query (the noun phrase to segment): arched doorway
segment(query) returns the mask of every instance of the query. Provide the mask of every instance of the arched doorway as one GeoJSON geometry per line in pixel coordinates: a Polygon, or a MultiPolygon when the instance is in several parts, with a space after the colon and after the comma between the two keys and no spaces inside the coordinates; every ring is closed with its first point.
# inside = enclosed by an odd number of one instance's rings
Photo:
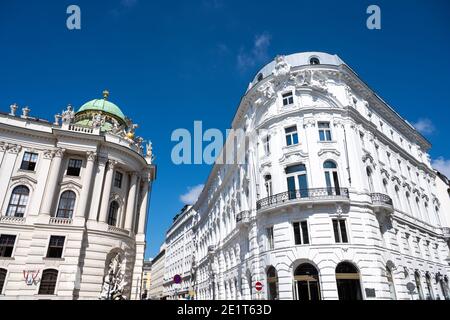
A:
{"type": "Polygon", "coordinates": [[[279,299],[278,294],[278,280],[277,273],[276,269],[272,266],[270,266],[267,271],[267,278],[268,296],[268,300],[277,300],[279,299]]]}
{"type": "Polygon", "coordinates": [[[360,276],[358,271],[356,267],[352,264],[348,262],[342,262],[337,265],[336,270],[336,278],[337,286],[338,290],[339,300],[362,300],[362,297],[360,281],[360,276]]]}
{"type": "Polygon", "coordinates": [[[312,265],[308,263],[303,263],[296,268],[294,274],[294,294],[296,300],[321,300],[320,286],[319,281],[319,277],[317,269],[312,265]]]}

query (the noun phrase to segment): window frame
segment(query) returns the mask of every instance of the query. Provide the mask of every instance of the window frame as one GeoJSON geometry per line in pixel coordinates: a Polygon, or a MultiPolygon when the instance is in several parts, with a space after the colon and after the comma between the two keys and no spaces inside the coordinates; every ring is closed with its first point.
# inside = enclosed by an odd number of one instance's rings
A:
{"type": "Polygon", "coordinates": [[[109,204],[108,209],[108,217],[107,224],[110,226],[117,227],[117,225],[120,219],[119,218],[120,203],[116,200],[112,200],[109,204]],[[114,202],[115,203],[117,204],[117,209],[115,213],[115,224],[110,224],[111,210],[111,208],[114,202]]]}
{"type": "Polygon", "coordinates": [[[6,208],[5,215],[5,216],[14,217],[22,217],[22,218],[26,216],[28,206],[30,199],[31,190],[30,187],[24,184],[19,184],[14,186],[14,187],[9,190],[11,190],[9,196],[9,201],[6,208]],[[26,204],[24,205],[19,204],[21,203],[22,196],[26,195],[20,192],[19,197],[15,204],[10,203],[13,201],[14,191],[21,187],[22,187],[28,190],[27,199],[26,204]],[[24,208],[22,216],[17,216],[18,211],[17,211],[19,207],[24,208]],[[10,209],[11,205],[15,207],[14,213],[13,215],[9,214],[10,209]]]}
{"type": "MultiPolygon", "coordinates": [[[[65,189],[67,190],[64,190],[60,193],[59,198],[58,204],[55,215],[56,218],[73,219],[76,209],[77,195],[75,191],[70,189],[65,189]],[[73,205],[72,209],[62,208],[60,209],[60,208],[62,197],[65,193],[69,193],[69,192],[73,193],[75,197],[74,197],[73,201],[73,205]],[[64,211],[65,212],[71,211],[71,215],[69,217],[63,216],[59,216],[59,214],[60,210],[64,211]]],[[[67,200],[69,199],[64,199],[67,200]]]]}
{"type": "Polygon", "coordinates": [[[330,121],[318,121],[317,126],[318,126],[319,140],[321,142],[331,142],[333,141],[333,137],[331,128],[330,121]],[[329,127],[321,127],[321,125],[326,125],[329,127]]]}
{"type": "Polygon", "coordinates": [[[293,90],[289,90],[291,91],[288,91],[281,93],[282,103],[283,107],[291,106],[294,105],[294,94],[293,90]]]}
{"type": "Polygon", "coordinates": [[[48,259],[63,259],[66,246],[67,237],[68,236],[64,235],[51,234],[48,238],[45,258],[48,259]],[[64,238],[64,240],[61,249],[61,256],[59,257],[50,257],[49,254],[49,250],[51,249],[50,245],[52,238],[53,237],[60,237],[64,238]]]}
{"type": "Polygon", "coordinates": [[[270,144],[271,136],[269,135],[267,135],[263,137],[263,151],[265,156],[266,156],[270,155],[271,151],[270,148],[270,144]]]}
{"type": "Polygon", "coordinates": [[[310,230],[309,226],[308,219],[304,219],[302,220],[296,220],[292,222],[292,225],[294,245],[309,245],[311,244],[310,237],[310,230]],[[300,240],[300,243],[297,243],[295,228],[295,224],[298,224],[300,240]],[[306,234],[307,232],[306,238],[303,229],[303,225],[306,225],[306,234]],[[308,242],[305,242],[305,238],[306,240],[308,242]]]}
{"type": "Polygon", "coordinates": [[[121,171],[117,170],[116,170],[114,174],[114,187],[120,189],[122,188],[124,174],[121,171]],[[120,179],[117,179],[118,176],[120,176],[120,179]]]}
{"type": "Polygon", "coordinates": [[[4,247],[0,240],[0,258],[13,258],[15,253],[16,243],[17,245],[17,240],[18,236],[16,234],[2,233],[0,235],[0,239],[1,241],[1,237],[5,236],[14,237],[14,240],[11,246],[7,244],[4,247]],[[11,252],[9,256],[6,255],[2,255],[6,252],[7,248],[11,248],[11,252]]]}
{"type": "Polygon", "coordinates": [[[294,146],[299,144],[299,139],[298,128],[296,124],[285,127],[284,128],[284,132],[286,147],[289,147],[294,146]],[[287,132],[287,130],[291,129],[294,128],[296,129],[290,132],[287,132]],[[288,137],[290,138],[288,141],[288,137]],[[296,141],[296,142],[293,141],[297,140],[296,141]],[[289,142],[290,140],[290,144],[289,142]]]}
{"type": "Polygon", "coordinates": [[[275,249],[274,240],[274,226],[272,225],[273,226],[268,226],[265,228],[266,244],[266,249],[267,251],[271,251],[275,249]]]}
{"type": "Polygon", "coordinates": [[[82,168],[83,164],[83,160],[79,158],[72,157],[67,160],[66,176],[75,177],[80,177],[81,175],[82,168]],[[70,166],[71,162],[79,163],[79,167],[72,167],[70,166]],[[76,175],[68,170],[70,170],[78,170],[76,175]]]}
{"type": "Polygon", "coordinates": [[[3,292],[5,288],[5,284],[6,285],[9,272],[8,269],[4,268],[5,267],[0,267],[0,275],[2,270],[4,270],[5,271],[4,276],[3,283],[0,279],[0,296],[3,295],[3,292]]]}
{"type": "Polygon", "coordinates": [[[20,166],[20,170],[35,172],[37,165],[38,160],[39,158],[39,154],[35,152],[30,151],[26,151],[23,153],[22,160],[20,166]],[[28,154],[30,157],[30,159],[29,160],[25,160],[25,158],[28,154]],[[36,161],[31,161],[33,156],[35,156],[36,157],[36,161]],[[27,165],[27,167],[25,169],[24,166],[25,162],[27,165]],[[32,164],[32,169],[30,169],[30,164],[32,164]]]}
{"type": "Polygon", "coordinates": [[[37,293],[39,295],[46,296],[44,295],[51,296],[56,295],[56,290],[57,290],[60,272],[58,269],[54,268],[47,268],[43,270],[37,293]],[[56,271],[56,280],[55,280],[53,289],[53,293],[52,293],[44,292],[46,293],[41,293],[41,287],[43,283],[42,279],[43,281],[44,273],[47,271],[56,271]]]}
{"type": "Polygon", "coordinates": [[[349,229],[347,224],[347,220],[346,218],[342,218],[334,217],[336,218],[332,218],[332,225],[333,233],[336,245],[337,244],[346,244],[350,243],[350,236],[348,231],[349,229]],[[341,227],[343,221],[345,231],[346,241],[343,241],[342,233],[342,229],[341,227]],[[337,229],[338,239],[336,239],[336,231],[334,221],[337,221],[337,229]]]}

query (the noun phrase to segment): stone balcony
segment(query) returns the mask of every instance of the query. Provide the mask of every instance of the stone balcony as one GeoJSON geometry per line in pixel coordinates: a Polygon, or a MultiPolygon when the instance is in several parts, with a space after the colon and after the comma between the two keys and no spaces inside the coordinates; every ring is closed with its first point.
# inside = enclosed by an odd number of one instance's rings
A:
{"type": "Polygon", "coordinates": [[[247,226],[250,221],[250,211],[246,210],[247,211],[242,211],[237,214],[236,217],[236,225],[239,226],[247,226]]]}
{"type": "Polygon", "coordinates": [[[342,202],[347,203],[350,201],[349,196],[349,192],[347,188],[310,188],[308,189],[303,189],[287,191],[270,196],[257,201],[256,206],[258,211],[260,211],[275,207],[276,208],[297,204],[302,204],[311,205],[317,203],[335,203],[342,202]]]}
{"type": "Polygon", "coordinates": [[[121,228],[109,225],[107,231],[113,233],[123,235],[129,236],[129,231],[121,228]]]}
{"type": "Polygon", "coordinates": [[[387,195],[380,193],[372,193],[370,194],[371,198],[373,207],[375,212],[380,213],[391,214],[394,212],[393,203],[392,199],[387,195]]]}
{"type": "Polygon", "coordinates": [[[6,216],[1,216],[0,219],[0,223],[15,224],[24,224],[25,222],[25,217],[6,216]]]}
{"type": "Polygon", "coordinates": [[[58,225],[71,225],[73,221],[72,220],[71,218],[66,218],[54,217],[50,217],[49,224],[58,225]]]}

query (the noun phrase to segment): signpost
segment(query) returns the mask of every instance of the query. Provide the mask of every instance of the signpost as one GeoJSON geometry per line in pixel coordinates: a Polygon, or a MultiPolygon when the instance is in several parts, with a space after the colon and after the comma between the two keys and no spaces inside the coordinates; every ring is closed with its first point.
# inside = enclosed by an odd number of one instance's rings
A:
{"type": "Polygon", "coordinates": [[[414,283],[410,282],[409,281],[406,285],[407,289],[411,295],[411,300],[414,300],[414,296],[413,295],[415,291],[415,287],[414,283]]]}

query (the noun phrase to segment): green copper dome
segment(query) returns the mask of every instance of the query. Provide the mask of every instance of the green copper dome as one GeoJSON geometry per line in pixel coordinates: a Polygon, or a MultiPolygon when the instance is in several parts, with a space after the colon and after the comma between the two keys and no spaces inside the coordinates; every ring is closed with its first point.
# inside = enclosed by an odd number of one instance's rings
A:
{"type": "Polygon", "coordinates": [[[99,111],[107,113],[120,119],[125,122],[125,116],[118,106],[112,102],[108,101],[107,101],[105,97],[104,99],[96,99],[89,101],[82,105],[78,111],[76,112],[79,113],[85,111],[99,111]]]}

